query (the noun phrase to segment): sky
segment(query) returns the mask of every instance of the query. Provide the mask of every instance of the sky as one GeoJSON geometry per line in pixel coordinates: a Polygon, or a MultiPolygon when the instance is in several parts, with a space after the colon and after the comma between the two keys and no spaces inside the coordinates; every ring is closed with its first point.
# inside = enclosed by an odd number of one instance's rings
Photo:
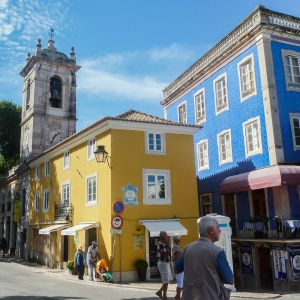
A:
{"type": "Polygon", "coordinates": [[[163,118],[163,108],[160,103],[163,98],[162,90],[174,80],[247,17],[260,4],[269,9],[291,15],[300,17],[300,7],[299,0],[168,0],[19,0],[0,0],[0,100],[4,99],[20,105],[22,101],[23,77],[19,74],[23,67],[28,53],[34,54],[38,38],[41,38],[42,49],[47,47],[50,27],[54,29],[55,48],[69,56],[72,45],[75,49],[77,64],[82,67],[77,73],[77,132],[104,116],[115,116],[132,109],[158,116],[163,118]]]}

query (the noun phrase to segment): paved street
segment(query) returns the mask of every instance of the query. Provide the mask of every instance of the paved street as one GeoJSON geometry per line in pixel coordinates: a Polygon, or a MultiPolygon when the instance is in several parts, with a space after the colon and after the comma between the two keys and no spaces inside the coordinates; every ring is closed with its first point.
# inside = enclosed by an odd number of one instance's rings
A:
{"type": "MultiPolygon", "coordinates": [[[[84,281],[78,281],[76,276],[69,275],[66,271],[56,270],[51,269],[41,266],[20,261],[12,260],[9,264],[2,259],[0,261],[0,299],[7,299],[12,300],[21,299],[44,299],[53,300],[76,299],[90,299],[129,300],[137,299],[156,300],[160,299],[154,293],[159,283],[143,283],[121,284],[110,284],[97,282],[91,283],[84,281]]],[[[231,298],[232,300],[263,299],[271,299],[294,300],[299,299],[300,294],[286,295],[281,295],[273,293],[233,293],[231,298]]],[[[170,286],[169,299],[173,299],[176,285],[172,283],[170,286]]]]}

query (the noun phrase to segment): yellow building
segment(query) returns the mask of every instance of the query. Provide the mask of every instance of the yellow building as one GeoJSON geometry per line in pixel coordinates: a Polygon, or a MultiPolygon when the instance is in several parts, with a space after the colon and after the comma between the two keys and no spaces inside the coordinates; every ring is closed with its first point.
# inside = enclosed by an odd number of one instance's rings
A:
{"type": "MultiPolygon", "coordinates": [[[[158,233],[162,230],[167,231],[169,236],[178,234],[182,235],[182,247],[197,239],[197,230],[196,221],[199,216],[194,156],[193,135],[201,128],[196,125],[181,124],[132,110],[116,117],[106,117],[64,140],[30,161],[31,172],[29,214],[29,238],[30,258],[53,268],[62,268],[65,262],[73,259],[77,245],[81,244],[86,252],[93,240],[97,240],[101,258],[106,259],[115,280],[129,281],[138,279],[134,264],[137,259],[146,259],[149,264],[147,279],[157,277],[155,245],[158,239],[158,233]],[[98,146],[109,154],[105,163],[97,163],[94,153],[98,146]]],[[[170,237],[169,244],[173,244],[170,237]]]]}

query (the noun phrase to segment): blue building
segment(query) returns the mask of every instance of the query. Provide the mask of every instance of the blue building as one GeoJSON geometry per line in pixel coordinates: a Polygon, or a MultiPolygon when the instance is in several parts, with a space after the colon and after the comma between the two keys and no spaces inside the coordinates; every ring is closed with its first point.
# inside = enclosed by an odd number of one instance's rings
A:
{"type": "Polygon", "coordinates": [[[300,291],[300,242],[300,18],[290,16],[259,6],[232,31],[182,74],[163,91],[165,97],[161,102],[164,108],[165,118],[175,121],[191,124],[195,123],[204,126],[194,135],[195,159],[198,182],[200,214],[217,213],[230,217],[232,230],[232,247],[236,288],[272,288],[276,291],[300,291]]]}

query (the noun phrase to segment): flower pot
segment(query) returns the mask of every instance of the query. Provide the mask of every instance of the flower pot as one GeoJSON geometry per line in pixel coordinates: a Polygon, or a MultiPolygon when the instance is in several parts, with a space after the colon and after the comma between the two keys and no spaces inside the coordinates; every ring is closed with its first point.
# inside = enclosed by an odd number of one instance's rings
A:
{"type": "Polygon", "coordinates": [[[72,275],[78,275],[78,273],[77,268],[70,268],[69,270],[68,268],[68,273],[72,275]]]}
{"type": "Polygon", "coordinates": [[[137,270],[138,272],[140,282],[141,281],[146,281],[147,268],[138,268],[137,270]]]}

